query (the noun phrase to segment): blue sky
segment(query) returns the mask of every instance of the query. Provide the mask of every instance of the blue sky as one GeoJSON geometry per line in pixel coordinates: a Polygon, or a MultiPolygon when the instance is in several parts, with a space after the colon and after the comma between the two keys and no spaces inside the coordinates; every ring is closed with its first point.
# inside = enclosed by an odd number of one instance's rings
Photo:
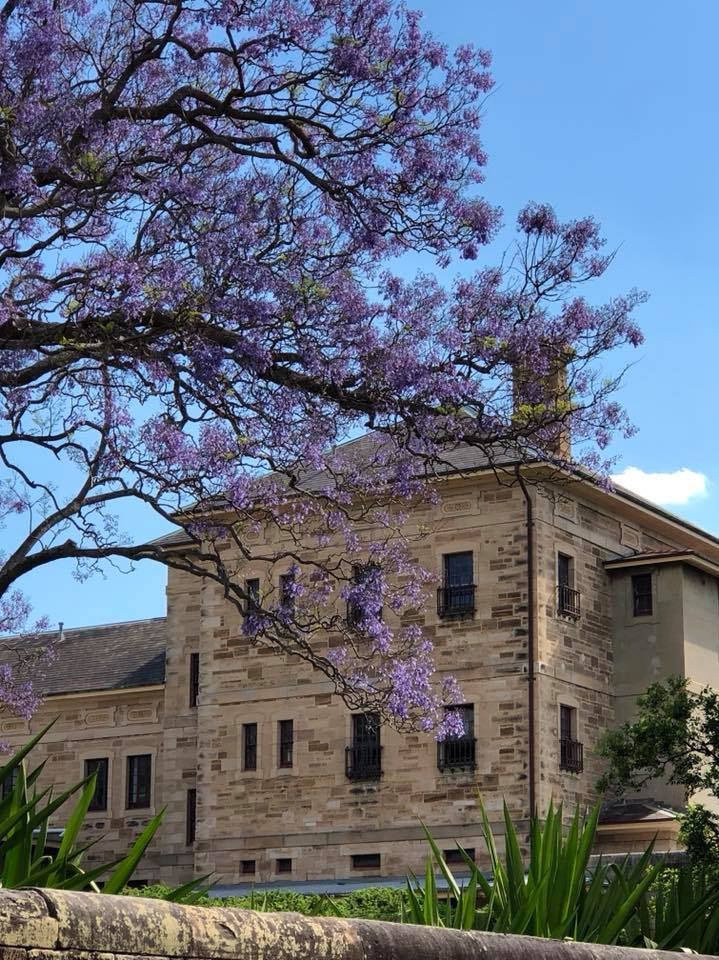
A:
{"type": "MultiPolygon", "coordinates": [[[[639,315],[647,344],[621,359],[633,362],[620,397],[639,429],[637,436],[614,446],[621,459],[618,472],[633,468],[628,476],[639,492],[663,501],[669,508],[719,535],[719,472],[713,390],[719,378],[719,327],[716,322],[715,251],[719,209],[716,162],[719,134],[717,122],[716,38],[719,34],[719,5],[713,0],[690,0],[684,5],[658,0],[571,0],[482,2],[469,0],[409,0],[425,12],[425,23],[450,45],[470,41],[493,51],[497,86],[487,102],[483,141],[490,158],[484,194],[504,209],[507,223],[528,199],[553,203],[562,217],[594,214],[618,254],[601,291],[606,295],[639,286],[652,296],[639,315]]],[[[112,571],[81,585],[74,582],[70,565],[56,565],[23,582],[37,611],[69,626],[161,615],[165,612],[164,570],[146,562],[128,576],[112,571]]],[[[125,527],[137,538],[159,532],[130,523],[125,527]]]]}

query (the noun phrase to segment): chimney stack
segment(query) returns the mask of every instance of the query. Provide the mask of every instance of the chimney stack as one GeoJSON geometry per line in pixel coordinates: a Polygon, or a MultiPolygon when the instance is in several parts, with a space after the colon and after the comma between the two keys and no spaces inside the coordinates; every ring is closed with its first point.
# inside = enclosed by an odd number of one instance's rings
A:
{"type": "Polygon", "coordinates": [[[571,459],[571,438],[569,420],[571,412],[571,400],[567,370],[572,354],[571,348],[547,344],[544,353],[543,362],[537,366],[541,369],[533,369],[529,360],[521,359],[512,364],[514,416],[535,427],[536,443],[558,459],[567,460],[571,459]]]}

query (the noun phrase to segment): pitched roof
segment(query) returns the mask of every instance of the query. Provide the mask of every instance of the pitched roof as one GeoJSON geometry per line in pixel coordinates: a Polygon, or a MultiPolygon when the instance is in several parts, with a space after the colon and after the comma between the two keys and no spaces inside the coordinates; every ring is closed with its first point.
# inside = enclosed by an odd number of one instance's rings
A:
{"type": "Polygon", "coordinates": [[[52,651],[50,658],[43,658],[33,667],[35,687],[45,696],[72,693],[127,689],[165,683],[166,617],[86,627],[43,633],[31,639],[19,638],[7,642],[7,650],[0,653],[0,662],[11,662],[16,656],[12,650],[36,652],[39,647],[48,646],[52,651]]]}
{"type": "MultiPolygon", "coordinates": [[[[428,479],[495,468],[499,470],[527,461],[527,456],[523,458],[517,444],[494,442],[490,448],[462,443],[447,448],[427,465],[425,474],[428,479]]],[[[353,467],[360,466],[369,474],[376,470],[380,471],[381,452],[386,439],[385,435],[377,431],[372,431],[340,444],[332,452],[340,458],[346,455],[353,467]]],[[[297,489],[316,493],[331,485],[335,480],[328,469],[308,469],[298,473],[297,489]]],[[[154,539],[151,543],[168,546],[190,543],[192,539],[183,528],[154,539]]],[[[224,509],[229,505],[221,496],[204,503],[205,509],[224,509]]],[[[280,484],[287,479],[278,473],[265,474],[267,480],[279,479],[280,484]]],[[[190,512],[194,505],[187,508],[190,512]]]]}
{"type": "Polygon", "coordinates": [[[625,799],[606,802],[602,805],[599,821],[601,825],[639,823],[676,820],[681,811],[651,799],[625,799]]]}

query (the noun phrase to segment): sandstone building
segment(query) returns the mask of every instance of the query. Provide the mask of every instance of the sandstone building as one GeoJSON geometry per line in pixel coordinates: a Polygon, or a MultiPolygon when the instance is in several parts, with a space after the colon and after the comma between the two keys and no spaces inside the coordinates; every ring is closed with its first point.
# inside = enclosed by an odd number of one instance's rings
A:
{"type": "MultiPolygon", "coordinates": [[[[417,558],[441,583],[421,619],[435,642],[439,667],[457,677],[463,690],[466,737],[437,743],[430,734],[400,734],[349,712],[323,676],[296,659],[261,652],[242,634],[240,613],[225,601],[218,586],[176,571],[169,571],[166,618],[65,631],[48,678],[45,703],[31,724],[32,731],[58,716],[40,751],[49,757],[44,779],[65,786],[97,767],[100,782],[89,827],[104,837],[96,855],[120,851],[158,809],[167,807],[165,821],[140,879],[182,882],[194,873],[213,873],[222,885],[404,877],[408,868],[420,870],[426,853],[419,821],[424,821],[446,850],[457,840],[482,858],[477,793],[481,794],[495,822],[505,799],[516,819],[527,818],[531,803],[544,810],[552,796],[570,810],[593,801],[600,767],[593,748],[604,730],[631,715],[635,698],[650,682],[676,673],[719,686],[719,540],[624,490],[607,491],[589,480],[557,478],[537,468],[524,468],[525,489],[478,461],[470,451],[438,480],[439,499],[418,509],[411,521],[429,531],[417,545],[417,558]]],[[[682,803],[676,789],[657,784],[641,803],[629,804],[605,817],[601,840],[608,848],[636,849],[657,831],[664,847],[675,840],[674,820],[661,808],[682,803]]],[[[283,569],[247,563],[241,574],[266,589],[277,588],[283,569]]],[[[24,722],[3,719],[0,737],[18,744],[29,734],[24,722]]]]}

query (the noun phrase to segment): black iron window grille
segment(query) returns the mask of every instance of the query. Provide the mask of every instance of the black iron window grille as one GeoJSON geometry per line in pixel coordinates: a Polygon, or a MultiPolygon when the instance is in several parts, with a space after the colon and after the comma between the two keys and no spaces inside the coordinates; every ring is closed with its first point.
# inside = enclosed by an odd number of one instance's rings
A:
{"type": "Polygon", "coordinates": [[[380,732],[379,715],[374,713],[352,715],[352,737],[350,745],[346,747],[345,756],[345,770],[347,778],[353,780],[367,779],[365,780],[379,779],[382,774],[382,747],[380,741],[380,732]]]}
{"type": "Polygon", "coordinates": [[[469,616],[475,612],[475,589],[473,573],[473,551],[464,551],[459,553],[445,554],[443,562],[443,583],[437,592],[437,613],[442,618],[469,616]]]}
{"type": "Polygon", "coordinates": [[[472,704],[463,704],[446,707],[444,712],[456,715],[461,721],[464,733],[460,735],[448,736],[437,742],[437,766],[440,771],[455,769],[473,769],[476,765],[476,739],[474,735],[474,709],[472,704]]]}

